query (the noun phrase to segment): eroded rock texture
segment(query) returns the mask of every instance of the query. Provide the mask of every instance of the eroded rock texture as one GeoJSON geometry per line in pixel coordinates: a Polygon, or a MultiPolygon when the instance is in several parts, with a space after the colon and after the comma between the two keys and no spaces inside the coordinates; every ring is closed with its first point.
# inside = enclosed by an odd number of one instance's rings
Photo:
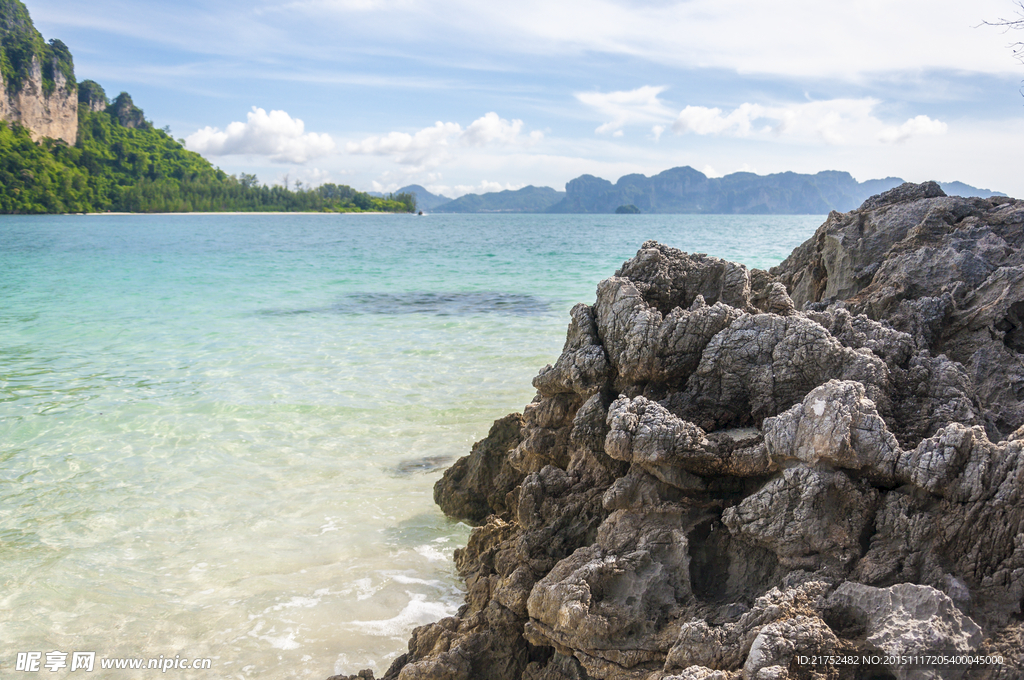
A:
{"type": "Polygon", "coordinates": [[[783,264],[767,273],[647,241],[634,258],[598,287],[596,304],[574,307],[563,354],[534,380],[538,395],[522,415],[508,416],[437,484],[436,499],[448,514],[478,523],[456,562],[469,590],[459,615],[416,630],[407,653],[386,672],[386,679],[587,680],[738,680],[910,678],[1024,678],[1024,250],[1024,201],[947,197],[932,183],[903,186],[871,199],[852,213],[835,214],[783,264]],[[1001,654],[1004,665],[917,666],[889,659],[873,665],[812,664],[805,658],[864,653],[885,656],[1001,654]]]}

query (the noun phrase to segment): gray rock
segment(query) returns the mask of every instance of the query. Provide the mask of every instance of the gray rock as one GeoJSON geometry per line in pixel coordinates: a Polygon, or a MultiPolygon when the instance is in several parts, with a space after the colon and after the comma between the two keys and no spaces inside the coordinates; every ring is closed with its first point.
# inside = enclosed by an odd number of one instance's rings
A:
{"type": "MultiPolygon", "coordinates": [[[[847,581],[840,586],[830,598],[827,607],[833,611],[833,616],[847,616],[863,627],[868,652],[893,657],[908,657],[928,655],[949,656],[967,655],[975,651],[983,640],[982,630],[975,622],[958,610],[949,597],[931,587],[905,583],[882,589],[847,581]]],[[[925,677],[915,663],[889,663],[889,667],[899,679],[925,677]]],[[[941,664],[941,672],[931,676],[952,679],[962,677],[964,670],[951,664],[941,664]]]]}
{"type": "Polygon", "coordinates": [[[720,331],[742,315],[740,311],[721,302],[709,307],[702,295],[697,295],[686,309],[677,307],[664,314],[654,305],[654,301],[648,301],[631,280],[614,277],[601,283],[598,288],[598,298],[595,306],[598,328],[617,376],[615,383],[617,388],[648,382],[682,384],[696,368],[706,345],[720,331]]]}
{"type": "Polygon", "coordinates": [[[458,615],[415,630],[408,651],[385,673],[385,680],[587,680],[593,678],[651,680],[854,680],[861,677],[1006,679],[1024,677],[1024,213],[1024,201],[947,197],[934,184],[901,186],[846,214],[832,213],[817,234],[769,273],[649,242],[598,290],[596,303],[573,308],[564,350],[533,382],[538,394],[521,416],[508,416],[437,482],[436,498],[446,513],[477,523],[455,564],[466,585],[466,602],[458,615]],[[884,654],[1001,653],[1005,665],[965,668],[811,666],[800,658],[873,652],[884,654]]]}
{"type": "Polygon", "coordinates": [[[630,398],[622,397],[613,403],[608,412],[609,431],[605,443],[605,452],[612,458],[637,464],[666,483],[681,489],[703,489],[706,483],[694,475],[726,475],[744,477],[763,475],[775,469],[756,431],[752,431],[750,436],[732,436],[727,430],[710,437],[701,428],[674,415],[664,407],[643,397],[630,398]]]}
{"type": "Polygon", "coordinates": [[[1005,436],[1024,423],[1024,372],[1021,313],[1024,309],[1024,209],[1021,202],[1005,198],[974,199],[940,196],[937,187],[927,184],[902,186],[864,203],[860,209],[844,214],[832,213],[816,234],[771,272],[786,286],[798,310],[817,304],[840,301],[849,311],[888,323],[914,337],[919,347],[943,354],[967,367],[992,437],[1005,436]]]}
{"type": "Polygon", "coordinates": [[[522,474],[511,467],[508,455],[521,441],[524,422],[520,414],[511,414],[494,422],[487,438],[475,444],[470,455],[460,459],[448,469],[434,487],[434,501],[449,516],[472,522],[479,522],[491,514],[501,514],[507,511],[506,496],[522,481],[522,474]]]}
{"type": "Polygon", "coordinates": [[[889,388],[889,371],[884,361],[869,351],[846,348],[822,326],[802,316],[781,317],[770,313],[742,316],[712,338],[703,353],[699,366],[688,382],[680,408],[685,416],[709,430],[746,425],[759,426],[763,419],[778,414],[802,399],[812,389],[832,378],[857,381],[863,384],[868,396],[876,402],[887,402],[886,392],[889,388]]]}
{"type": "Polygon", "coordinates": [[[554,366],[546,366],[533,381],[534,387],[543,395],[552,395],[565,392],[572,392],[588,397],[604,388],[609,376],[609,365],[605,349],[602,345],[593,312],[589,306],[578,304],[571,310],[571,319],[564,348],[554,366]]]}
{"type": "Polygon", "coordinates": [[[861,536],[872,520],[879,498],[878,492],[867,484],[855,482],[842,472],[831,472],[801,466],[788,468],[758,491],[723,513],[722,521],[731,532],[767,549],[776,555],[784,566],[812,570],[835,565],[848,566],[861,556],[861,536]]]}
{"type": "Polygon", "coordinates": [[[860,382],[831,380],[809,392],[803,401],[779,416],[766,418],[763,422],[765,444],[768,454],[777,466],[797,461],[807,466],[820,468],[824,466],[859,472],[875,483],[892,485],[896,479],[896,467],[901,451],[895,436],[890,432],[860,382]]]}

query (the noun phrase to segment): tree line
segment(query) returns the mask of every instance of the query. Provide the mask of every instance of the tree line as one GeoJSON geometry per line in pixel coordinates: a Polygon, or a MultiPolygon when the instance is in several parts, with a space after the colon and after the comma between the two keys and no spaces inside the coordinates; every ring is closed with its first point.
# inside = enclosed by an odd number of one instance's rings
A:
{"type": "Polygon", "coordinates": [[[187,150],[164,129],[157,129],[144,119],[125,93],[105,110],[95,111],[87,102],[98,95],[83,83],[78,87],[88,95],[79,107],[78,140],[74,146],[52,139],[33,142],[29,130],[15,123],[0,121],[0,214],[21,214],[97,212],[287,211],[346,212],[416,212],[416,202],[414,194],[390,194],[384,197],[371,196],[343,185],[325,184],[311,189],[296,183],[293,188],[260,184],[255,175],[232,176],[215,167],[198,154],[187,150]],[[124,125],[117,115],[129,108],[143,124],[124,125]]]}

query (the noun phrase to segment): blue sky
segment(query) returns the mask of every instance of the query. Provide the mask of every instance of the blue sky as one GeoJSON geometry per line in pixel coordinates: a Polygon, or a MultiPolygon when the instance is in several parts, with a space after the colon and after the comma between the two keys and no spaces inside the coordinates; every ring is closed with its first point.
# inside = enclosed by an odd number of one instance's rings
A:
{"type": "Polygon", "coordinates": [[[1024,35],[980,24],[1018,16],[1013,0],[847,0],[838,3],[819,0],[607,0],[486,3],[475,0],[257,0],[251,1],[27,0],[27,6],[44,38],[60,38],[73,50],[77,78],[98,80],[110,97],[127,90],[147,116],[229,173],[253,172],[264,182],[344,183],[363,190],[391,190],[413,182],[449,196],[535,184],[563,189],[565,182],[586,172],[612,180],[634,171],[649,175],[688,164],[707,173],[845,170],[862,180],[896,175],[912,181],[959,181],[1024,197],[1024,99],[1020,91],[1024,68],[1007,46],[1024,35]]]}

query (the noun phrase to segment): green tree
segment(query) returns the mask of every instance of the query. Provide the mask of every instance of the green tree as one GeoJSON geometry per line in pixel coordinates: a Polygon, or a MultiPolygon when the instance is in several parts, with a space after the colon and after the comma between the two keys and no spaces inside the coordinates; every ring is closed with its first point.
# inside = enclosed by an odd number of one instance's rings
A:
{"type": "Polygon", "coordinates": [[[261,185],[254,174],[242,174],[240,178],[229,176],[198,154],[187,150],[165,130],[147,124],[130,126],[144,116],[125,93],[103,111],[93,110],[89,103],[105,97],[100,86],[84,81],[79,88],[86,93],[79,107],[78,141],[73,147],[59,141],[33,142],[29,131],[21,126],[0,122],[0,213],[43,213],[111,211],[152,212],[225,211],[305,211],[350,212],[366,211],[415,212],[415,197],[401,194],[378,199],[343,185],[327,184],[314,188],[297,181],[293,191],[286,187],[261,185]],[[128,111],[127,126],[121,116],[128,111]]]}

